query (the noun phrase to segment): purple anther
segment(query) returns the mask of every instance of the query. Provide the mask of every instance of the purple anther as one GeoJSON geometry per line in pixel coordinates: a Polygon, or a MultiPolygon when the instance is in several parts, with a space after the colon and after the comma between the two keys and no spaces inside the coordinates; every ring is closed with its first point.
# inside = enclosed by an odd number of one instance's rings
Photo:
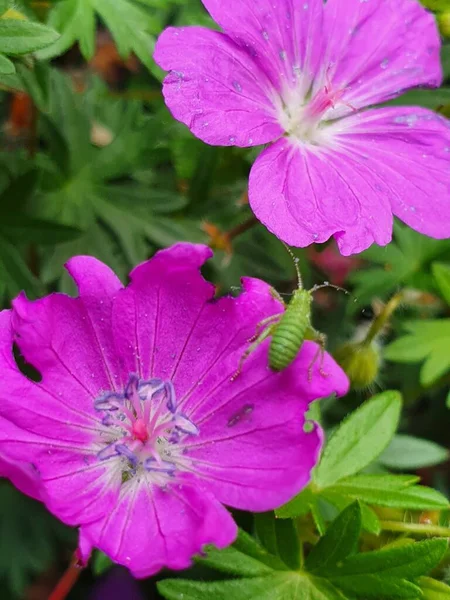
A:
{"type": "Polygon", "coordinates": [[[144,467],[147,471],[151,472],[162,473],[173,475],[176,469],[175,464],[171,462],[163,460],[158,461],[154,458],[147,458],[144,463],[144,467]]]}
{"type": "Polygon", "coordinates": [[[138,387],[138,393],[140,400],[144,401],[150,398],[156,389],[157,389],[164,385],[163,381],[159,379],[155,378],[150,380],[140,381],[138,387]]]}
{"type": "Polygon", "coordinates": [[[112,392],[108,392],[98,398],[94,402],[94,408],[99,411],[115,411],[119,409],[124,398],[122,394],[117,394],[112,392]]]}
{"type": "Polygon", "coordinates": [[[167,398],[167,407],[170,412],[175,413],[177,406],[175,391],[172,382],[168,381],[163,385],[165,385],[165,389],[167,398]]]}
{"type": "Polygon", "coordinates": [[[102,461],[107,460],[116,456],[117,456],[116,445],[114,441],[106,446],[100,451],[97,454],[97,458],[102,461]]]}
{"type": "Polygon", "coordinates": [[[138,464],[138,459],[134,452],[133,452],[124,444],[116,444],[115,448],[117,453],[118,454],[127,458],[132,465],[135,466],[138,464]]]}
{"type": "Polygon", "coordinates": [[[198,436],[200,432],[199,428],[188,418],[182,414],[177,414],[174,418],[174,422],[177,429],[182,432],[186,434],[198,436]]]}
{"type": "Polygon", "coordinates": [[[137,392],[139,384],[139,379],[136,374],[131,374],[128,382],[125,389],[125,396],[128,400],[132,399],[137,392]]]}

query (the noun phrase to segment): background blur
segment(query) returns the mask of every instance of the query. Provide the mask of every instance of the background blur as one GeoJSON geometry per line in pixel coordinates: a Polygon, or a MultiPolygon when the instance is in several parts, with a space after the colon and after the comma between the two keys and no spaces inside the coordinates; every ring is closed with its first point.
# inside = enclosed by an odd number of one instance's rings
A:
{"type": "MultiPolygon", "coordinates": [[[[210,243],[217,252],[206,268],[207,276],[217,284],[219,294],[236,293],[242,274],[265,279],[287,295],[297,285],[293,263],[282,244],[252,219],[246,192],[249,168],[260,149],[217,148],[206,146],[170,116],[160,93],[163,74],[150,58],[156,37],[169,24],[214,26],[198,0],[76,0],[9,2],[0,1],[0,9],[17,11],[2,18],[25,18],[46,23],[62,35],[56,41],[35,52],[14,60],[15,73],[0,72],[0,291],[3,309],[23,288],[31,299],[55,290],[75,293],[62,265],[75,254],[92,254],[111,266],[125,282],[130,269],[160,248],[181,240],[210,243]]],[[[448,447],[450,356],[450,241],[433,241],[397,224],[394,241],[385,249],[375,246],[358,256],[342,258],[331,243],[296,252],[306,287],[327,281],[346,287],[348,294],[324,288],[315,295],[314,324],[327,334],[331,352],[370,322],[390,296],[401,288],[407,290],[408,302],[398,310],[382,337],[384,364],[372,389],[350,393],[344,400],[323,402],[324,425],[329,429],[374,392],[388,388],[402,391],[406,406],[401,423],[401,433],[429,439],[444,447],[414,454],[412,447],[407,451],[408,437],[393,438],[396,444],[373,469],[389,468],[421,474],[424,483],[450,494],[448,447]],[[409,343],[389,349],[389,343],[406,335],[408,327],[409,343]],[[408,352],[408,348],[424,348],[423,352],[408,352]],[[427,357],[427,369],[420,366],[427,357]]],[[[43,600],[58,580],[76,546],[76,532],[57,522],[40,504],[20,494],[5,480],[0,480],[0,598],[43,600]]],[[[96,559],[93,569],[85,571],[70,598],[158,598],[154,579],[135,584],[123,569],[110,569],[106,560],[96,559]]],[[[450,117],[450,44],[446,43],[442,55],[447,81],[439,90],[416,90],[394,101],[398,104],[415,104],[433,109],[450,117]]],[[[199,565],[188,574],[191,578],[215,576],[199,565]]],[[[450,14],[439,17],[443,34],[450,35],[450,14]]],[[[236,516],[241,526],[250,530],[252,516],[243,514],[236,516]]]]}

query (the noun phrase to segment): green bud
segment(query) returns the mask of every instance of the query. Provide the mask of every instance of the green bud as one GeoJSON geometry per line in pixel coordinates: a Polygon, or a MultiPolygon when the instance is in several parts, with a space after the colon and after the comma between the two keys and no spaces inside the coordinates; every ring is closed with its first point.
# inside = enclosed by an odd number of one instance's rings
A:
{"type": "Polygon", "coordinates": [[[437,19],[439,26],[440,31],[442,36],[447,38],[450,37],[450,11],[446,11],[441,13],[437,15],[437,19]]]}
{"type": "Polygon", "coordinates": [[[377,343],[373,342],[369,344],[358,342],[348,342],[338,347],[334,354],[334,357],[350,379],[351,385],[354,389],[363,389],[368,387],[375,382],[381,365],[381,357],[377,343]]]}

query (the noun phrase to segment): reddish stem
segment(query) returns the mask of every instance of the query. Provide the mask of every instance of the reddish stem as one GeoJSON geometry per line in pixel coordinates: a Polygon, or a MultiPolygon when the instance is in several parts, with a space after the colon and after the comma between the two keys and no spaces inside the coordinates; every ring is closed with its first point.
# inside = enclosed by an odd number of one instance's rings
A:
{"type": "Polygon", "coordinates": [[[255,225],[259,223],[258,219],[252,216],[247,220],[228,231],[225,235],[227,236],[230,241],[251,228],[255,225]]]}
{"type": "Polygon", "coordinates": [[[71,561],[69,566],[50,595],[48,600],[64,600],[68,595],[76,583],[82,571],[83,567],[76,553],[75,553],[71,561]]]}

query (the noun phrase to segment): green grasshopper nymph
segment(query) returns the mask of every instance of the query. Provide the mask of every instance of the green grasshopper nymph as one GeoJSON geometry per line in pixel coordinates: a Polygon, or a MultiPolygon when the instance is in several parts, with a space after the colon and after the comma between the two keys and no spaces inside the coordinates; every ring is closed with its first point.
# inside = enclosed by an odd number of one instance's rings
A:
{"type": "Polygon", "coordinates": [[[258,323],[256,334],[250,340],[251,344],[241,357],[237,371],[231,378],[235,379],[240,373],[244,362],[252,352],[256,350],[266,338],[271,337],[269,348],[269,368],[277,372],[283,370],[293,362],[301,348],[305,340],[316,341],[319,346],[318,350],[310,365],[308,375],[310,379],[312,375],[312,369],[320,353],[323,359],[326,343],[326,336],[312,327],[311,318],[312,296],[316,290],[326,287],[331,287],[349,293],[341,287],[327,283],[315,286],[310,290],[303,289],[301,276],[298,266],[298,260],[286,245],[287,250],[293,259],[296,271],[298,283],[297,288],[293,293],[288,305],[274,288],[271,292],[284,306],[284,311],[266,318],[258,323]]]}

